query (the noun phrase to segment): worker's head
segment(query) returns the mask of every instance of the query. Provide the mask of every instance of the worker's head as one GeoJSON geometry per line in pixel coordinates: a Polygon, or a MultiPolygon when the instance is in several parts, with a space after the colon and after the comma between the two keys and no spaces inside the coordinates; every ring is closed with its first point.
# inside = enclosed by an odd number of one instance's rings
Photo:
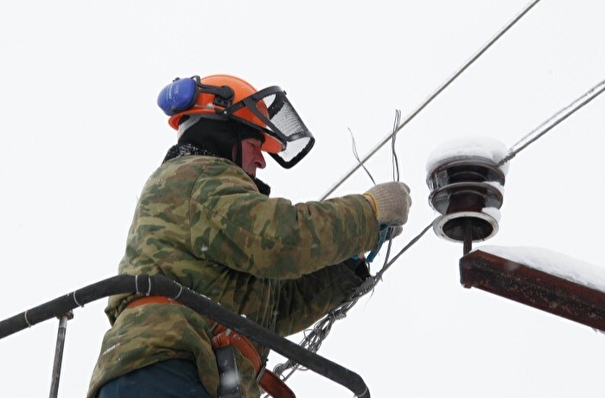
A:
{"type": "Polygon", "coordinates": [[[179,140],[195,126],[199,124],[205,131],[211,126],[232,132],[236,130],[238,134],[234,137],[240,142],[254,135],[261,141],[260,149],[268,153],[282,166],[288,168],[299,162],[310,150],[314,143],[314,139],[286,97],[286,93],[275,85],[258,91],[248,83],[241,79],[230,75],[213,75],[200,79],[198,75],[191,78],[176,79],[162,90],[158,98],[158,105],[169,117],[169,125],[178,131],[179,140]]]}
{"type": "Polygon", "coordinates": [[[266,135],[255,128],[233,120],[223,120],[209,119],[196,114],[183,116],[180,120],[178,128],[179,144],[192,144],[206,150],[215,155],[233,161],[252,177],[256,177],[256,170],[264,168],[266,164],[261,151],[266,141],[266,135]]]}

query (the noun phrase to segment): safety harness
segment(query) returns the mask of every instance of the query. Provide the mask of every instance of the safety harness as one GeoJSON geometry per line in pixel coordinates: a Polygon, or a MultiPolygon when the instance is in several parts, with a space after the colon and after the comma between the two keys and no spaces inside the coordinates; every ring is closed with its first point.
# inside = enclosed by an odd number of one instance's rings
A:
{"type": "MultiPolygon", "coordinates": [[[[243,356],[251,362],[255,370],[257,382],[264,392],[274,398],[295,398],[293,391],[274,373],[264,367],[258,353],[250,341],[242,335],[211,320],[212,344],[215,354],[219,371],[219,398],[241,398],[240,384],[234,381],[238,375],[233,348],[237,348],[243,356]]],[[[182,304],[177,301],[164,296],[148,296],[134,300],[125,307],[130,309],[147,304],[182,304]]]]}

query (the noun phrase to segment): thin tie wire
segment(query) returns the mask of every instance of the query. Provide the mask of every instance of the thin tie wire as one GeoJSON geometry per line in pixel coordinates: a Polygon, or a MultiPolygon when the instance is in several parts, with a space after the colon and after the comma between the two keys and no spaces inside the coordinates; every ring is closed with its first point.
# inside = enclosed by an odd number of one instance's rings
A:
{"type": "Polygon", "coordinates": [[[442,92],[484,53],[532,8],[541,0],[533,0],[518,14],[509,22],[494,36],[485,44],[448,79],[440,86],[428,97],[396,128],[394,132],[386,137],[364,158],[343,177],[327,192],[322,196],[321,200],[325,199],[339,187],[383,146],[387,143],[394,133],[398,132],[414,118],[431,102],[442,92]]]}
{"type": "MultiPolygon", "coordinates": [[[[400,178],[398,158],[396,152],[395,144],[396,142],[397,126],[399,125],[401,117],[401,111],[396,109],[395,113],[395,117],[393,127],[393,132],[391,138],[392,146],[391,144],[392,160],[393,166],[392,164],[393,181],[399,182],[400,178]]],[[[352,151],[353,155],[360,165],[364,170],[369,177],[373,184],[376,185],[375,179],[373,177],[371,173],[363,163],[362,163],[358,153],[355,138],[353,133],[349,127],[349,132],[351,136],[352,144],[352,151]]]]}
{"type": "MultiPolygon", "coordinates": [[[[318,351],[321,345],[330,332],[334,323],[338,320],[345,318],[347,313],[357,302],[362,296],[373,290],[378,280],[381,276],[377,278],[373,277],[367,278],[356,290],[352,295],[350,299],[331,311],[323,318],[317,321],[309,333],[305,332],[305,336],[299,345],[314,353],[318,351]]],[[[300,365],[292,360],[288,360],[284,363],[274,366],[274,372],[282,378],[282,380],[287,380],[296,370],[300,369],[300,365]],[[290,372],[285,376],[281,375],[290,368],[290,372]]],[[[396,151],[395,150],[395,133],[392,139],[393,174],[397,181],[399,180],[399,174],[396,151]]],[[[354,136],[349,128],[352,139],[353,149],[353,153],[357,160],[359,160],[357,153],[354,136]]],[[[392,240],[389,237],[385,263],[386,264],[390,255],[392,240]]],[[[394,127],[399,123],[400,112],[398,109],[395,116],[394,127]]],[[[376,184],[370,172],[363,166],[364,169],[374,184],[376,184]]],[[[410,245],[403,249],[406,250],[410,245]]]]}
{"type": "Polygon", "coordinates": [[[352,149],[353,155],[355,158],[363,168],[366,173],[369,177],[373,184],[373,185],[377,185],[372,175],[365,165],[362,164],[358,153],[355,138],[353,133],[349,127],[349,132],[351,136],[352,144],[352,149]]]}
{"type": "Polygon", "coordinates": [[[498,168],[508,162],[520,152],[567,118],[580,109],[595,98],[605,90],[605,80],[590,89],[590,90],[567,106],[560,110],[525,136],[509,149],[508,154],[497,164],[498,168]]]}
{"type": "Polygon", "coordinates": [[[392,143],[391,148],[393,168],[393,181],[400,182],[399,164],[397,155],[395,147],[397,133],[401,118],[401,111],[396,109],[395,113],[395,117],[393,126],[393,130],[391,136],[392,137],[391,142],[392,143]]]}

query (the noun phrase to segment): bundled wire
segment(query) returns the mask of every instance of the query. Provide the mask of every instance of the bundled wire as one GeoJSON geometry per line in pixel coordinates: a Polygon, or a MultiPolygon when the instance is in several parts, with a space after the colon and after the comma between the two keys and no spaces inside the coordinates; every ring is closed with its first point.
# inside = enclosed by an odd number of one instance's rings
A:
{"type": "MultiPolygon", "coordinates": [[[[336,321],[346,318],[348,311],[358,302],[360,298],[373,291],[376,285],[381,281],[384,274],[395,261],[410,248],[419,241],[432,226],[432,221],[415,237],[392,258],[389,260],[392,242],[392,240],[388,240],[387,252],[385,256],[385,262],[381,270],[373,276],[366,279],[356,290],[350,299],[331,311],[323,318],[315,324],[313,328],[306,332],[303,340],[298,344],[313,353],[317,352],[331,331],[336,321]]],[[[297,370],[306,370],[292,360],[289,360],[274,367],[273,372],[278,375],[285,381],[297,370]],[[283,374],[289,370],[288,375],[283,374]]]]}

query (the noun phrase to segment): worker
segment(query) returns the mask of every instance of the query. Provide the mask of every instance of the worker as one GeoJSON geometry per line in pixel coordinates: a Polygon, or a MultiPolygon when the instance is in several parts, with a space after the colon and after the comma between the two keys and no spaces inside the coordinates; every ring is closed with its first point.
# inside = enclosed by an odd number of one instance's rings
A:
{"type": "MultiPolygon", "coordinates": [[[[361,194],[295,204],[284,198],[271,198],[269,186],[257,178],[257,171],[266,167],[265,153],[283,167],[290,168],[304,158],[314,145],[314,137],[306,127],[281,88],[274,86],[258,91],[243,79],[228,75],[212,75],[204,78],[197,76],[175,80],[159,92],[158,105],[169,117],[169,125],[177,131],[177,144],[171,147],[161,165],[149,178],[140,196],[128,236],[125,253],[119,265],[119,274],[136,275],[161,274],[282,336],[300,332],[348,299],[370,274],[362,254],[378,247],[380,226],[400,227],[406,222],[411,202],[409,187],[399,182],[378,184],[361,194]]],[[[263,391],[276,396],[295,396],[285,385],[274,387],[263,381],[270,372],[263,369],[270,351],[247,337],[227,330],[221,325],[170,298],[139,293],[111,296],[106,311],[111,324],[102,341],[101,351],[90,382],[88,398],[187,397],[259,397],[263,391]],[[226,371],[217,359],[220,338],[227,338],[227,361],[233,365],[226,371]],[[234,334],[239,344],[232,343],[234,334]]]]}

